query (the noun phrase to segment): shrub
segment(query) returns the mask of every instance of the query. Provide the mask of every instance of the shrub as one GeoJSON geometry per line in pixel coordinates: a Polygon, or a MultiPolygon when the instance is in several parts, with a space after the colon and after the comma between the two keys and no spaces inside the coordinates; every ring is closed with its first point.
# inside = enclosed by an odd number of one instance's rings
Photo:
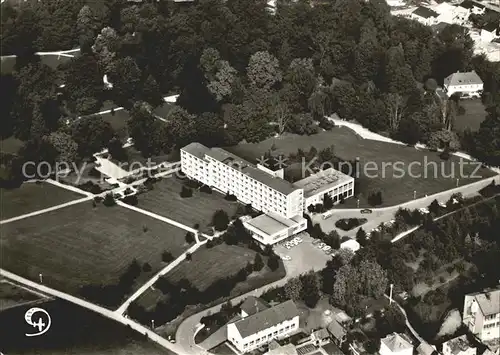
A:
{"type": "Polygon", "coordinates": [[[103,203],[105,206],[110,207],[116,205],[116,202],[114,197],[112,193],[107,193],[104,198],[103,203]]]}
{"type": "Polygon", "coordinates": [[[145,225],[143,225],[142,228],[143,232],[147,232],[148,231],[148,227],[145,225]]]}
{"type": "Polygon", "coordinates": [[[183,198],[187,198],[192,197],[193,193],[192,189],[189,188],[185,186],[182,186],[182,191],[181,189],[180,196],[183,198]]]}
{"type": "Polygon", "coordinates": [[[174,256],[169,252],[167,251],[163,251],[162,256],[162,261],[168,263],[172,262],[174,260],[174,256]]]}
{"type": "Polygon", "coordinates": [[[186,253],[186,260],[191,261],[192,260],[192,256],[191,253],[186,253]]]}
{"type": "Polygon", "coordinates": [[[187,232],[185,236],[185,239],[186,243],[190,244],[195,242],[195,237],[193,233],[191,232],[187,232]]]}
{"type": "Polygon", "coordinates": [[[101,178],[101,174],[94,166],[88,173],[88,175],[92,177],[101,178]]]}
{"type": "Polygon", "coordinates": [[[203,185],[200,189],[200,191],[208,194],[212,194],[212,189],[207,185],[203,185]]]}
{"type": "Polygon", "coordinates": [[[440,157],[441,159],[446,161],[449,160],[451,155],[448,147],[447,147],[440,153],[440,157]]]}
{"type": "Polygon", "coordinates": [[[267,263],[268,267],[273,271],[277,270],[279,267],[279,257],[276,255],[274,254],[270,256],[267,263]]]}
{"type": "Polygon", "coordinates": [[[142,270],[145,272],[149,272],[153,269],[152,268],[150,264],[146,262],[146,263],[143,264],[142,270]]]}
{"type": "Polygon", "coordinates": [[[192,189],[199,189],[202,184],[196,180],[188,179],[184,182],[185,186],[186,186],[192,189]]]}
{"type": "Polygon", "coordinates": [[[216,231],[223,231],[227,229],[229,222],[229,217],[227,213],[223,210],[217,210],[214,214],[212,219],[212,223],[216,231]]]}
{"type": "Polygon", "coordinates": [[[214,245],[214,244],[213,240],[208,240],[206,244],[206,248],[209,249],[213,247],[214,245]]]}
{"type": "Polygon", "coordinates": [[[97,196],[93,198],[94,202],[99,203],[103,201],[103,197],[99,196],[97,196]]]}
{"type": "Polygon", "coordinates": [[[237,200],[236,196],[232,194],[226,193],[225,200],[230,201],[237,201],[237,200]]]}
{"type": "Polygon", "coordinates": [[[130,205],[135,206],[138,204],[138,199],[136,195],[128,195],[130,196],[126,196],[121,200],[124,202],[130,205]]]}
{"type": "Polygon", "coordinates": [[[96,184],[91,181],[86,181],[85,183],[78,185],[78,188],[83,189],[81,190],[87,191],[93,194],[98,194],[102,192],[103,191],[100,187],[100,186],[96,184]]]}
{"type": "Polygon", "coordinates": [[[258,252],[255,256],[255,257],[253,265],[253,270],[258,271],[262,270],[263,266],[264,268],[264,263],[260,254],[258,252]]]}

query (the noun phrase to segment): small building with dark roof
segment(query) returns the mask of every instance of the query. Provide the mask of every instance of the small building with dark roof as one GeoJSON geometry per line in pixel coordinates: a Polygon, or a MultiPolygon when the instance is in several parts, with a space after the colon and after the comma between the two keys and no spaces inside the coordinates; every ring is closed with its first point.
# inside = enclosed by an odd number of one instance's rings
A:
{"type": "Polygon", "coordinates": [[[270,308],[270,305],[266,302],[259,298],[252,296],[250,296],[245,299],[245,301],[241,304],[240,308],[241,312],[241,318],[244,318],[255,314],[270,308]]]}
{"type": "Polygon", "coordinates": [[[419,6],[411,13],[410,18],[414,19],[423,24],[428,26],[436,24],[438,22],[437,18],[439,17],[439,14],[431,9],[423,6],[419,6]]]}

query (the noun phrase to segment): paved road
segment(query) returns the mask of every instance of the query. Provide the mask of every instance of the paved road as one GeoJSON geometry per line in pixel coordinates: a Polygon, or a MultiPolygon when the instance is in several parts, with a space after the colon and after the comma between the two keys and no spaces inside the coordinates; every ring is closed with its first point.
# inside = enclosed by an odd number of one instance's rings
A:
{"type": "Polygon", "coordinates": [[[182,254],[180,256],[157,273],[128,298],[116,311],[117,313],[122,314],[126,311],[129,305],[135,300],[143,293],[149,289],[160,277],[164,275],[170,271],[186,259],[186,253],[192,253],[197,250],[201,246],[203,245],[209,240],[207,239],[201,242],[199,241],[196,243],[182,254]]]}
{"type": "MultiPolygon", "coordinates": [[[[288,251],[282,247],[277,247],[277,254],[283,254],[285,253],[292,256],[292,261],[289,262],[285,261],[286,276],[279,280],[234,298],[231,301],[233,305],[245,300],[249,296],[254,296],[258,297],[270,289],[276,287],[281,287],[290,279],[312,270],[318,271],[325,267],[327,260],[331,258],[312,245],[312,238],[307,236],[303,238],[303,244],[288,251]],[[299,256],[301,248],[308,248],[310,243],[311,250],[306,252],[299,256]],[[314,260],[306,260],[308,256],[314,258],[314,260]]],[[[175,338],[177,343],[185,354],[189,354],[195,351],[200,351],[203,349],[194,342],[194,337],[195,331],[200,323],[201,318],[209,314],[213,314],[219,311],[224,302],[204,310],[187,318],[181,323],[176,332],[175,338]]]]}
{"type": "Polygon", "coordinates": [[[436,194],[410,201],[399,205],[380,208],[373,208],[371,214],[361,214],[359,209],[334,209],[331,217],[325,221],[320,214],[314,215],[312,219],[314,223],[318,223],[322,226],[323,231],[327,233],[334,229],[338,231],[341,236],[355,237],[358,228],[346,232],[336,228],[335,223],[338,219],[347,218],[367,218],[368,222],[361,226],[364,230],[368,232],[380,225],[381,223],[389,221],[394,218],[395,214],[399,208],[406,208],[411,210],[428,207],[435,198],[439,202],[447,202],[453,194],[460,193],[465,197],[470,197],[476,195],[480,189],[490,184],[493,179],[500,185],[500,174],[493,177],[462,186],[449,190],[440,192],[436,194]]]}
{"type": "Polygon", "coordinates": [[[83,198],[75,200],[65,203],[40,210],[26,214],[0,221],[0,225],[1,225],[12,222],[31,217],[63,208],[76,204],[86,201],[88,201],[92,199],[93,198],[88,196],[83,198]]]}
{"type": "MultiPolygon", "coordinates": [[[[404,316],[406,325],[410,330],[413,335],[422,343],[427,343],[418,333],[412,326],[408,319],[407,314],[404,308],[398,303],[393,299],[392,302],[397,305],[398,308],[400,309],[404,316]]],[[[384,295],[388,300],[389,298],[389,296],[385,294],[384,295]]]]}
{"type": "MultiPolygon", "coordinates": [[[[155,342],[161,346],[178,354],[187,355],[179,346],[171,343],[162,337],[158,335],[149,329],[134,321],[125,317],[117,312],[115,312],[79,298],[37,283],[14,274],[3,269],[0,269],[0,276],[4,277],[32,288],[44,293],[67,301],[92,311],[108,318],[116,321],[124,325],[128,325],[133,329],[142,334],[146,334],[148,338],[155,342]]],[[[202,354],[199,352],[195,354],[202,354]]]]}

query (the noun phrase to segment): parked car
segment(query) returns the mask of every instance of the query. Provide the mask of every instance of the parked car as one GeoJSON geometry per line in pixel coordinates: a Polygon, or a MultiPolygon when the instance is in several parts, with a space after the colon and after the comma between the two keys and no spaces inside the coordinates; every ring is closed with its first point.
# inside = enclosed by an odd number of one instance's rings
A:
{"type": "Polygon", "coordinates": [[[281,255],[281,259],[285,261],[290,261],[291,259],[291,257],[286,255],[281,255]]]}
{"type": "Polygon", "coordinates": [[[363,214],[371,214],[372,212],[372,210],[370,209],[362,209],[360,212],[363,214]]]}
{"type": "Polygon", "coordinates": [[[299,242],[297,243],[301,243],[303,241],[302,238],[298,237],[296,237],[292,240],[299,242]]]}
{"type": "Polygon", "coordinates": [[[331,246],[327,245],[326,245],[321,249],[324,250],[326,252],[330,251],[332,249],[331,246]]]}
{"type": "Polygon", "coordinates": [[[325,246],[326,246],[326,244],[322,242],[318,244],[317,243],[317,247],[321,249],[325,246]]]}
{"type": "Polygon", "coordinates": [[[317,244],[321,243],[321,241],[317,239],[314,239],[312,242],[313,245],[319,245],[317,244]]]}
{"type": "Polygon", "coordinates": [[[418,211],[423,214],[428,214],[430,213],[428,209],[429,208],[420,208],[418,211]]]}

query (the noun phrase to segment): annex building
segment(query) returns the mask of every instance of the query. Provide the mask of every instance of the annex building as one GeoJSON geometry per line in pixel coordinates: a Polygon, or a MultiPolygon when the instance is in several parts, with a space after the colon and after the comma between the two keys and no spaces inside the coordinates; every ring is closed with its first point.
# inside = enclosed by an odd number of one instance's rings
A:
{"type": "Polygon", "coordinates": [[[307,229],[307,222],[303,215],[309,205],[323,202],[324,194],[329,194],[335,202],[354,195],[354,178],[344,174],[331,168],[312,175],[293,184],[283,179],[283,171],[273,171],[263,166],[252,164],[221,148],[210,148],[198,143],[191,143],[181,149],[181,171],[189,178],[200,182],[225,194],[231,194],[244,204],[251,204],[253,208],[265,214],[244,222],[245,227],[253,233],[254,238],[263,244],[271,245],[307,229]]]}
{"type": "Polygon", "coordinates": [[[463,322],[468,329],[479,339],[484,342],[492,341],[500,339],[500,286],[495,289],[487,290],[480,292],[465,295],[463,314],[463,322]]]}
{"type": "Polygon", "coordinates": [[[239,352],[244,353],[254,350],[276,339],[281,339],[286,338],[299,330],[299,312],[292,299],[272,307],[253,297],[249,297],[242,305],[241,319],[227,325],[227,339],[237,348],[239,352]]]}

